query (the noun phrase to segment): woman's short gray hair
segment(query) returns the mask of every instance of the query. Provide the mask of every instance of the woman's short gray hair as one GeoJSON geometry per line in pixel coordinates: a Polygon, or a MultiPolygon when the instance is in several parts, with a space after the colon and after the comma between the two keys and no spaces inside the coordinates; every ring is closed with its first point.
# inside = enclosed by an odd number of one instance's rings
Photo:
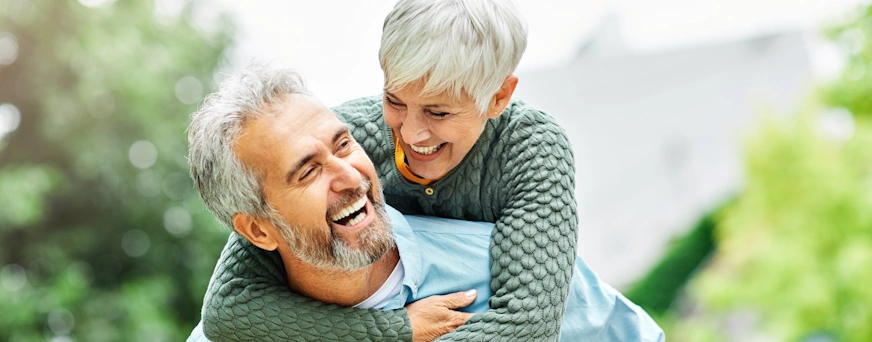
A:
{"type": "Polygon", "coordinates": [[[217,92],[209,95],[197,112],[192,114],[192,121],[188,131],[190,173],[195,185],[208,209],[228,228],[233,229],[233,216],[239,212],[253,217],[270,219],[275,212],[265,199],[261,181],[261,173],[257,169],[243,165],[235,153],[234,146],[246,121],[260,116],[274,113],[276,106],[282,104],[288,94],[303,94],[310,95],[300,74],[290,69],[274,70],[260,64],[254,63],[221,83],[217,92]]]}
{"type": "Polygon", "coordinates": [[[394,92],[420,80],[426,80],[423,89],[424,93],[430,95],[448,92],[459,98],[464,93],[472,98],[482,114],[487,110],[490,100],[500,88],[506,78],[514,72],[525,50],[527,41],[527,26],[514,3],[509,0],[400,0],[385,19],[379,57],[385,80],[385,90],[394,92]]]}

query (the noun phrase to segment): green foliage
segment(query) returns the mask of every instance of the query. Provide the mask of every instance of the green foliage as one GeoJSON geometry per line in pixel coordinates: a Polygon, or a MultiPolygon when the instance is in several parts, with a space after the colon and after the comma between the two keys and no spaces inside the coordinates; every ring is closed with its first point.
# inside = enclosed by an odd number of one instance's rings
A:
{"type": "Polygon", "coordinates": [[[785,121],[766,121],[750,140],[746,149],[746,186],[735,204],[726,209],[717,231],[718,251],[709,267],[694,284],[694,291],[705,304],[716,309],[731,310],[748,307],[760,314],[761,327],[780,340],[793,340],[821,332],[849,341],[872,341],[872,289],[869,285],[872,280],[872,149],[872,121],[858,120],[854,136],[845,142],[831,140],[818,133],[815,116],[804,115],[785,121]]]}
{"type": "Polygon", "coordinates": [[[0,197],[0,230],[26,226],[39,222],[46,214],[47,204],[43,199],[46,195],[56,188],[61,181],[62,175],[58,170],[48,167],[37,167],[22,165],[0,169],[0,193],[18,195],[0,197]]]}
{"type": "Polygon", "coordinates": [[[625,294],[629,299],[646,310],[651,315],[662,315],[666,314],[692,275],[705,261],[714,249],[712,233],[715,228],[715,216],[719,209],[711,212],[698,221],[688,234],[678,239],[671,244],[667,253],[649,273],[630,288],[625,294]]]}
{"type": "Polygon", "coordinates": [[[785,341],[872,341],[872,221],[872,95],[872,17],[872,6],[867,6],[827,33],[847,53],[846,69],[837,80],[821,88],[821,104],[806,105],[796,116],[764,120],[749,138],[745,147],[746,184],[738,198],[719,213],[715,230],[716,251],[706,268],[691,281],[685,298],[658,319],[672,341],[772,340],[785,341]],[[850,135],[824,134],[822,122],[837,115],[826,108],[848,109],[852,117],[850,135]]]}
{"type": "Polygon", "coordinates": [[[227,234],[202,205],[187,176],[185,129],[199,99],[210,90],[213,74],[222,62],[232,28],[222,16],[211,29],[198,29],[192,18],[205,9],[184,1],[179,14],[157,14],[152,0],[119,1],[92,8],[70,0],[0,0],[0,34],[13,35],[19,50],[14,63],[0,66],[0,103],[12,103],[22,114],[18,129],[0,140],[0,253],[0,341],[42,341],[63,335],[79,341],[134,340],[183,340],[197,322],[207,281],[227,234]]]}
{"type": "Polygon", "coordinates": [[[825,107],[842,107],[853,113],[853,134],[848,138],[822,134],[821,121],[827,116],[820,106],[808,105],[799,115],[781,120],[770,119],[762,123],[748,141],[745,150],[746,184],[736,202],[725,209],[716,229],[717,251],[710,264],[691,285],[691,298],[697,301],[703,313],[685,322],[673,323],[669,328],[680,333],[705,325],[714,331],[725,331],[724,324],[713,321],[740,312],[767,335],[778,340],[811,340],[872,341],[872,254],[872,106],[872,73],[866,71],[872,64],[872,6],[868,6],[842,25],[829,31],[829,35],[845,49],[848,58],[846,70],[837,81],[825,87],[822,93],[825,107]]]}
{"type": "Polygon", "coordinates": [[[846,68],[839,79],[827,87],[824,92],[827,102],[833,105],[846,108],[858,116],[872,116],[872,90],[872,5],[852,14],[843,24],[830,28],[826,32],[830,39],[840,45],[841,49],[846,55],[846,68]]]}

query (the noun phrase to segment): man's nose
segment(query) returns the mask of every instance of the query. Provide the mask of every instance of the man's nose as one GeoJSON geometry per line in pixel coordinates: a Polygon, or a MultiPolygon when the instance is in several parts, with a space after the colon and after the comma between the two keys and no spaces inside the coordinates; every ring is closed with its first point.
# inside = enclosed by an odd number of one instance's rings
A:
{"type": "Polygon", "coordinates": [[[406,143],[413,144],[427,140],[431,136],[429,129],[424,121],[423,113],[408,113],[406,116],[401,128],[401,132],[403,139],[406,143]]]}
{"type": "Polygon", "coordinates": [[[346,190],[358,188],[362,182],[362,176],[358,169],[357,169],[347,160],[337,157],[332,157],[333,161],[331,163],[331,172],[334,176],[331,182],[331,187],[334,192],[341,192],[346,190]]]}

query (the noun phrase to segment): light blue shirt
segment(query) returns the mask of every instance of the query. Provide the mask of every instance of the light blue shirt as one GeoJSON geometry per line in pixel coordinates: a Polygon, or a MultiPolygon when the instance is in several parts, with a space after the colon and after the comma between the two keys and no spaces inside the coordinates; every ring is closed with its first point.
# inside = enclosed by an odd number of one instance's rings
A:
{"type": "MultiPolygon", "coordinates": [[[[489,309],[488,300],[491,295],[489,284],[490,277],[489,250],[493,223],[474,222],[424,216],[404,215],[392,208],[387,207],[405,273],[402,292],[387,304],[384,310],[396,309],[423,298],[472,289],[479,291],[475,302],[460,311],[473,312],[483,312],[489,309]]],[[[561,332],[561,341],[665,341],[663,332],[647,313],[604,282],[587,266],[581,258],[577,256],[561,332]]],[[[202,333],[202,321],[194,330],[188,340],[197,342],[208,341],[202,333]]]]}

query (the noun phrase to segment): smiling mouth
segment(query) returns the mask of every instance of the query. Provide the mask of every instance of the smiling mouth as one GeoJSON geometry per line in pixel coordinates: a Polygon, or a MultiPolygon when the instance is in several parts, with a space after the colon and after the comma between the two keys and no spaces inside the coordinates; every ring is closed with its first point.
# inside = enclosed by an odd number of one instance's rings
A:
{"type": "Polygon", "coordinates": [[[442,143],[440,144],[430,146],[422,147],[421,147],[411,144],[410,145],[411,149],[415,152],[424,155],[428,155],[432,154],[436,152],[447,143],[442,143]]]}
{"type": "Polygon", "coordinates": [[[367,196],[363,196],[359,199],[351,203],[329,218],[334,223],[345,226],[353,226],[364,220],[367,216],[366,207],[367,196]]]}

